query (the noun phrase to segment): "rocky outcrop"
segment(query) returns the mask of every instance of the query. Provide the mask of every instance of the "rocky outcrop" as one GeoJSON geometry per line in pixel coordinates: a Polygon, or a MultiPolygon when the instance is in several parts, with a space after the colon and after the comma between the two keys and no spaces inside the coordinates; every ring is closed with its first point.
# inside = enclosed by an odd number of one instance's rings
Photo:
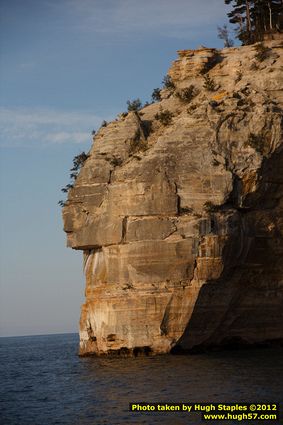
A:
{"type": "Polygon", "coordinates": [[[64,225],[69,247],[83,250],[86,281],[86,300],[82,308],[80,326],[80,354],[131,353],[160,353],[239,341],[252,343],[283,338],[283,223],[282,212],[283,172],[282,109],[283,105],[282,40],[268,41],[263,57],[257,58],[256,46],[217,50],[203,48],[181,52],[169,71],[175,87],[161,90],[161,101],[147,106],[139,111],[121,115],[117,120],[100,129],[63,210],[64,225]]]}

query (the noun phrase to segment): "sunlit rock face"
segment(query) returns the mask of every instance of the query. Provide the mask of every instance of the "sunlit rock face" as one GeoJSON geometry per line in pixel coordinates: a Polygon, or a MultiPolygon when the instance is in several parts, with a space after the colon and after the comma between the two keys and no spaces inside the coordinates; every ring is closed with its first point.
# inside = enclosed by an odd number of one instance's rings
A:
{"type": "Polygon", "coordinates": [[[282,40],[268,41],[268,56],[262,61],[257,60],[255,46],[217,50],[203,48],[181,52],[169,71],[176,89],[162,89],[160,102],[148,105],[137,113],[131,112],[100,129],[63,210],[64,226],[69,247],[83,250],[86,281],[86,299],[81,311],[80,332],[80,354],[153,354],[237,342],[250,344],[283,338],[283,193],[282,105],[283,101],[282,40]],[[167,125],[155,115],[168,110],[172,114],[167,125]],[[190,87],[192,95],[185,98],[181,94],[190,87]]]}

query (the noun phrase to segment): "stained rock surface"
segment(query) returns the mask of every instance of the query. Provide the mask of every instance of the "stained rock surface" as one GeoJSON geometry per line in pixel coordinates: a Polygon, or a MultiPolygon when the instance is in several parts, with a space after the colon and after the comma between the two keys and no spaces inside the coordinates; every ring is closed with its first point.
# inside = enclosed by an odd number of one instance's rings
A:
{"type": "Polygon", "coordinates": [[[80,332],[80,354],[139,353],[159,353],[237,342],[252,344],[269,340],[283,340],[283,160],[282,119],[283,97],[283,40],[268,41],[264,60],[256,59],[256,45],[219,50],[203,48],[181,51],[168,73],[176,87],[161,90],[161,100],[134,112],[122,115],[98,131],[89,154],[63,209],[64,226],[68,246],[83,251],[86,281],[85,302],[81,309],[80,332]],[[169,112],[169,119],[166,123],[160,116],[169,112]]]}

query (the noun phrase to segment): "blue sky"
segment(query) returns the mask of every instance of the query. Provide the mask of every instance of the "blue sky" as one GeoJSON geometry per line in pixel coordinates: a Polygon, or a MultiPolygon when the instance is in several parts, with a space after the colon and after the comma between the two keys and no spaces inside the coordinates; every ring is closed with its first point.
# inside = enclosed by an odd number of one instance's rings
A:
{"type": "Polygon", "coordinates": [[[159,86],[178,49],[195,48],[200,45],[222,47],[222,42],[217,37],[217,25],[227,24],[226,13],[228,9],[222,0],[0,0],[0,94],[1,134],[0,185],[1,205],[0,232],[1,255],[0,318],[0,335],[22,335],[77,331],[81,304],[83,300],[84,282],[81,253],[66,249],[58,200],[63,198],[60,190],[68,181],[73,156],[90,148],[92,129],[96,129],[104,119],[109,120],[125,109],[127,100],[139,97],[144,101],[149,100],[153,89],[159,86]]]}

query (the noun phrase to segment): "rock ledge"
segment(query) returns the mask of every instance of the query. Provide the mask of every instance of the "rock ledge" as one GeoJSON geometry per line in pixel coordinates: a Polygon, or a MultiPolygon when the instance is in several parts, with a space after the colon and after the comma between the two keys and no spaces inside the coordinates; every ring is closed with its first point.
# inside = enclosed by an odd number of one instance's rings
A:
{"type": "Polygon", "coordinates": [[[83,250],[86,281],[86,301],[82,307],[80,325],[80,355],[115,354],[124,355],[155,354],[223,344],[229,340],[252,344],[283,338],[283,217],[282,213],[283,173],[282,108],[283,101],[282,40],[268,41],[269,53],[263,62],[257,61],[255,46],[218,50],[205,48],[181,51],[169,71],[176,88],[162,91],[162,100],[122,117],[100,129],[63,210],[64,225],[69,247],[83,250]],[[166,126],[156,119],[156,114],[166,110],[170,111],[172,119],[166,126]],[[190,99],[179,94],[190,87],[190,99]],[[203,86],[209,79],[214,87],[203,86]]]}

